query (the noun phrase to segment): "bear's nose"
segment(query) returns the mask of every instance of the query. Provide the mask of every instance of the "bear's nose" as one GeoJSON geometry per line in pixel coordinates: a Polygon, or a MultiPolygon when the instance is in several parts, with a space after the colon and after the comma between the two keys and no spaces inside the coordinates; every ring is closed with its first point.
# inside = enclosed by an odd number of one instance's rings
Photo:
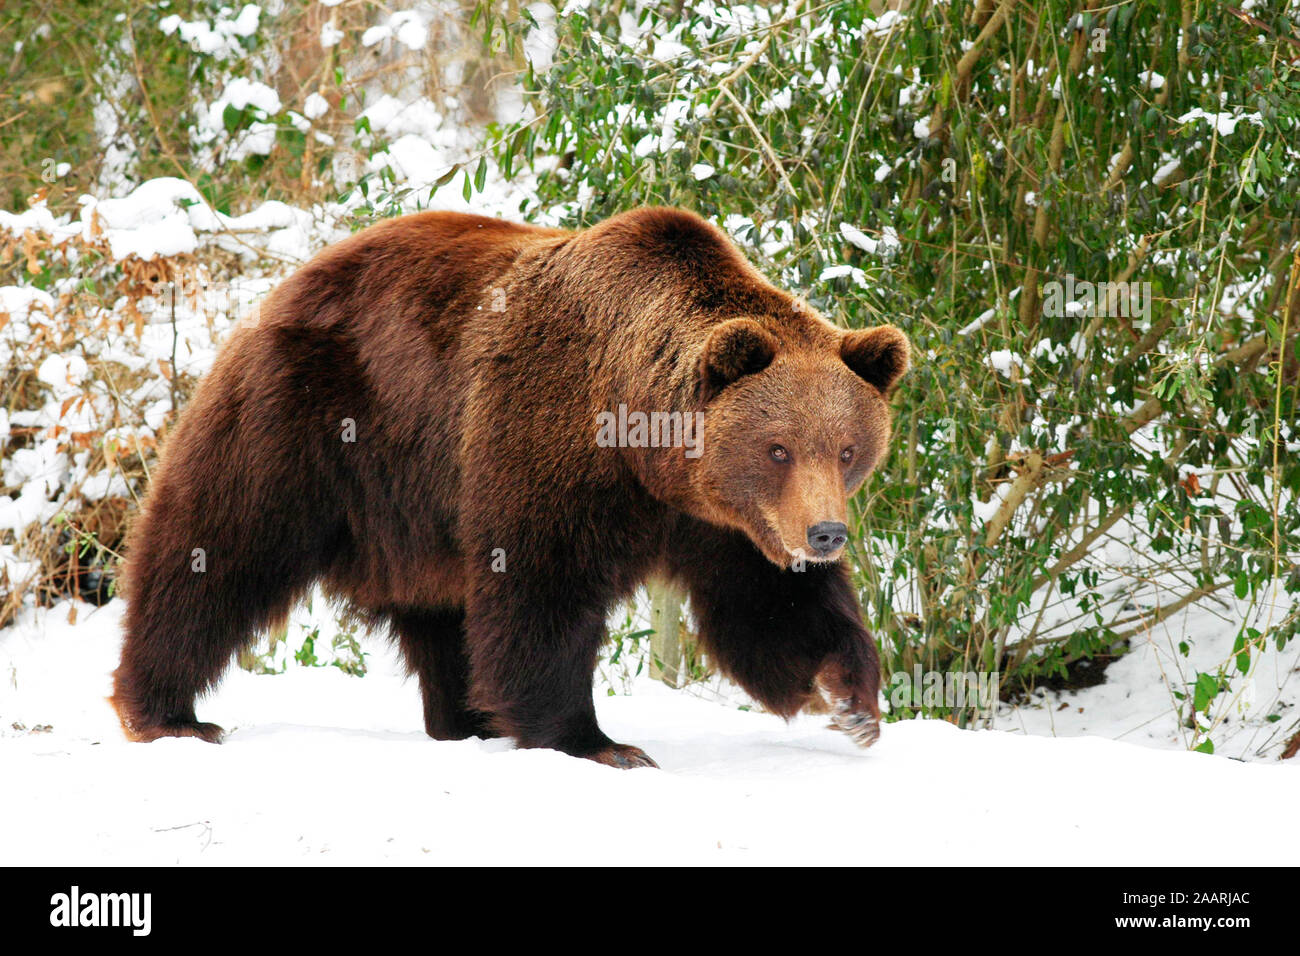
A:
{"type": "Polygon", "coordinates": [[[847,540],[847,526],[841,522],[822,521],[809,527],[807,531],[807,539],[810,546],[813,550],[823,555],[831,553],[843,546],[847,540]]]}

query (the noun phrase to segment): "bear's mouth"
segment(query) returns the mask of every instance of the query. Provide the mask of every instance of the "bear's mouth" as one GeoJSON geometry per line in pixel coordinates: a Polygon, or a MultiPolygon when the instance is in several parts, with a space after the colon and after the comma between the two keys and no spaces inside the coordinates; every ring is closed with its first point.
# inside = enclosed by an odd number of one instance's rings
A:
{"type": "Polygon", "coordinates": [[[787,549],[788,563],[793,563],[797,561],[804,563],[823,564],[834,563],[842,557],[845,549],[841,547],[830,553],[813,552],[805,548],[787,549]]]}
{"type": "Polygon", "coordinates": [[[836,562],[841,558],[845,550],[843,546],[829,553],[818,552],[804,546],[792,546],[788,543],[769,509],[760,509],[762,514],[762,533],[756,537],[756,543],[765,556],[776,566],[789,570],[796,570],[808,564],[827,564],[836,562]]]}

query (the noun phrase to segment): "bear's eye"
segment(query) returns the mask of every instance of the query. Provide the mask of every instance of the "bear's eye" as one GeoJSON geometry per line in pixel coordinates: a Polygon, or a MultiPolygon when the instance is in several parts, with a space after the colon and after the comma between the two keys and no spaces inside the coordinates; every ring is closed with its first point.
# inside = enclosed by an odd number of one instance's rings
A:
{"type": "Polygon", "coordinates": [[[787,449],[779,445],[773,445],[770,449],[770,454],[773,459],[778,462],[784,463],[789,461],[790,455],[787,449]]]}
{"type": "Polygon", "coordinates": [[[854,455],[854,449],[850,447],[844,449],[840,454],[840,460],[844,463],[850,463],[854,455]]]}

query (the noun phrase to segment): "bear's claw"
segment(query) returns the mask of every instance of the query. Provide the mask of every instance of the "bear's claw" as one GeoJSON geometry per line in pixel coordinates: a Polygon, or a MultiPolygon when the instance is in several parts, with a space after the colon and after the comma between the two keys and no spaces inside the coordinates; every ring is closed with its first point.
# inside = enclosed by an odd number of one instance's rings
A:
{"type": "Polygon", "coordinates": [[[645,767],[658,769],[658,764],[641,749],[630,745],[614,744],[590,755],[589,759],[605,765],[621,769],[633,769],[645,767]]]}
{"type": "Polygon", "coordinates": [[[855,710],[849,699],[835,699],[832,714],[832,727],[845,733],[860,747],[867,748],[873,745],[880,737],[879,719],[872,714],[855,710]]]}
{"type": "Polygon", "coordinates": [[[225,735],[224,729],[217,724],[194,721],[171,721],[139,727],[123,725],[129,738],[138,742],[150,742],[163,737],[196,737],[210,743],[219,744],[225,735]]]}

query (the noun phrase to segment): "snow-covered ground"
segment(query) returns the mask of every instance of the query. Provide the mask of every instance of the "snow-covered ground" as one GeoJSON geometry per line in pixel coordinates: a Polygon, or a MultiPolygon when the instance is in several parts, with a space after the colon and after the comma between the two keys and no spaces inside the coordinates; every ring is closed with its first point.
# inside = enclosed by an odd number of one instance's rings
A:
{"type": "Polygon", "coordinates": [[[707,701],[645,681],[629,696],[597,696],[602,725],[613,738],[645,747],[663,769],[619,771],[548,751],[516,751],[509,741],[434,742],[421,732],[418,692],[383,646],[372,644],[367,677],[353,678],[334,668],[292,667],[282,676],[257,676],[235,669],[199,712],[231,732],[223,747],[174,738],[146,745],[125,743],[104,697],[119,650],[122,601],[97,609],[80,604],[77,625],[67,624],[69,605],[26,613],[0,637],[0,864],[77,864],[657,863],[1010,864],[1291,864],[1300,854],[1300,831],[1272,825],[1239,837],[1242,807],[1291,807],[1300,788],[1300,767],[1151,749],[1095,737],[1055,738],[994,731],[962,731],[936,720],[890,724],[877,747],[863,752],[810,716],[792,722],[707,701]]]}
{"type": "MultiPolygon", "coordinates": [[[[1039,693],[1028,704],[1000,707],[996,726],[1010,731],[1043,736],[1093,735],[1164,749],[1185,749],[1194,745],[1194,735],[1186,723],[1186,705],[1174,695],[1185,694],[1198,671],[1212,672],[1232,655],[1233,638],[1251,610],[1246,603],[1230,597],[1211,607],[1194,607],[1171,617],[1132,639],[1129,651],[1105,668],[1104,683],[1078,691],[1039,693]],[[1185,642],[1189,649],[1185,656],[1178,646],[1185,642]]],[[[1217,721],[1210,734],[1217,755],[1255,761],[1276,761],[1289,735],[1295,733],[1296,676],[1300,674],[1300,642],[1292,642],[1279,651],[1272,643],[1255,655],[1249,676],[1235,675],[1234,689],[1215,710],[1217,721]]],[[[1281,620],[1292,606],[1286,594],[1278,593],[1275,618],[1281,620]]],[[[1208,728],[1211,722],[1201,714],[1202,725],[1208,728]]]]}

